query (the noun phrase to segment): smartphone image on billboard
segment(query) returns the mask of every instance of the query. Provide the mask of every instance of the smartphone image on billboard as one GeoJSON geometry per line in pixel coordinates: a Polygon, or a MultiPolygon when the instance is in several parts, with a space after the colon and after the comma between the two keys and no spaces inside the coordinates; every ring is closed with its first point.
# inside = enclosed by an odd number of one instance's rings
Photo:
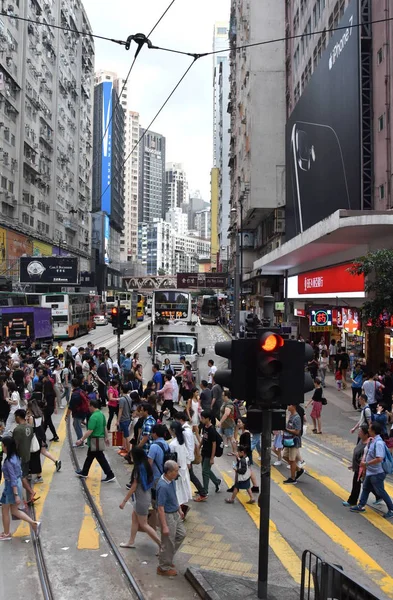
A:
{"type": "Polygon", "coordinates": [[[327,217],[339,209],[350,209],[350,199],[343,155],[339,139],[333,128],[327,125],[298,121],[292,127],[290,143],[292,148],[290,153],[294,216],[297,233],[301,233],[317,222],[327,217]]]}

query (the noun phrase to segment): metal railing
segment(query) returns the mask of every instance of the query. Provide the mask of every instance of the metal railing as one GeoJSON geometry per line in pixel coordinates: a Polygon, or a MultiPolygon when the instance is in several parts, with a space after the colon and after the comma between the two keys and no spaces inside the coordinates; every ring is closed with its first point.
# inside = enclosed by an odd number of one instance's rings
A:
{"type": "Polygon", "coordinates": [[[300,600],[378,600],[380,599],[358,583],[353,579],[344,573],[343,568],[338,565],[334,565],[327,562],[317,555],[309,550],[304,550],[302,557],[302,566],[301,581],[300,600]]]}

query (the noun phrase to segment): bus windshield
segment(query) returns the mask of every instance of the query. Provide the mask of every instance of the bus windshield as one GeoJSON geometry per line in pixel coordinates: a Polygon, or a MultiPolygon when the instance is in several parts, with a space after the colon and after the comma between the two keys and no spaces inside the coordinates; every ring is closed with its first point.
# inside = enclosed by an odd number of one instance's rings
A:
{"type": "Polygon", "coordinates": [[[196,338],[184,336],[179,337],[162,335],[157,336],[156,344],[157,352],[163,354],[171,354],[186,355],[195,354],[197,351],[197,347],[196,338]]]}

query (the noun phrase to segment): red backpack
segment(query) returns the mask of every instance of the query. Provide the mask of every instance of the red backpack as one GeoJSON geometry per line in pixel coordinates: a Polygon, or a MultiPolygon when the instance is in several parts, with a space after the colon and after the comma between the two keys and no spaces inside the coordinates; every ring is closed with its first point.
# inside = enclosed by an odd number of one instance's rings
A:
{"type": "Polygon", "coordinates": [[[89,414],[89,411],[90,401],[87,394],[84,391],[80,390],[80,395],[82,402],[81,401],[80,412],[87,414],[89,414]]]}

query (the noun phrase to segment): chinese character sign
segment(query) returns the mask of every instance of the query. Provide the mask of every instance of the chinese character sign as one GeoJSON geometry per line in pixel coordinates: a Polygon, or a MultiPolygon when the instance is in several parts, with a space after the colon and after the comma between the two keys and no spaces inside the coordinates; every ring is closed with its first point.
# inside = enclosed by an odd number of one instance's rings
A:
{"type": "Polygon", "coordinates": [[[332,311],[329,309],[320,309],[318,310],[311,310],[311,326],[316,327],[320,326],[321,327],[332,326],[332,311]]]}

